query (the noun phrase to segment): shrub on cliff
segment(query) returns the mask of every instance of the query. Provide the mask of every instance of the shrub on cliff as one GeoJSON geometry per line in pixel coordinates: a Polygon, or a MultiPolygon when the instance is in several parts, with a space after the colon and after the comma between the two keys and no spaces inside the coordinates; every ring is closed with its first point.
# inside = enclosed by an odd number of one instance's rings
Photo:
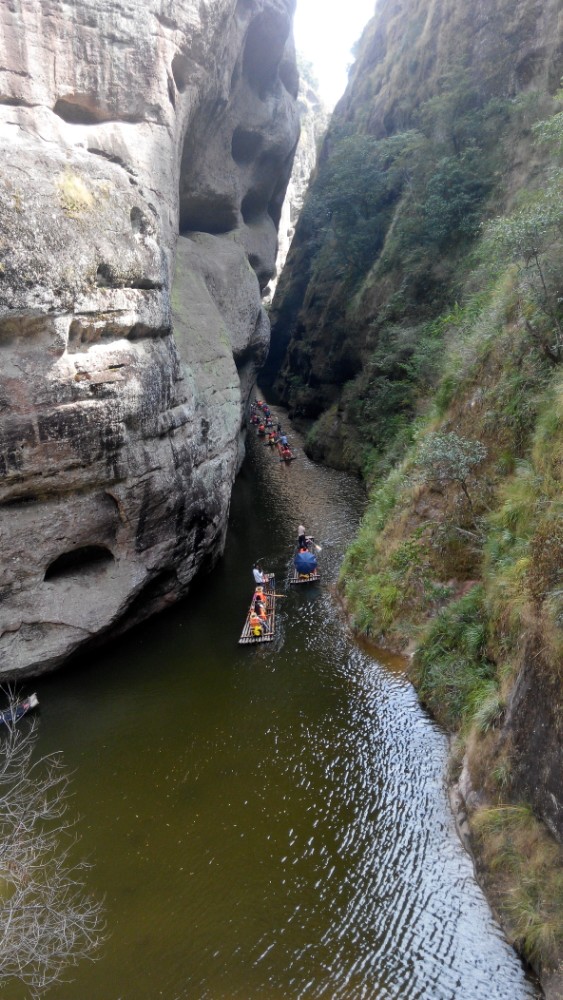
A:
{"type": "Polygon", "coordinates": [[[473,508],[470,486],[476,467],[487,457],[487,449],[481,441],[466,439],[453,432],[428,433],[417,454],[417,464],[421,472],[422,481],[427,483],[438,489],[442,489],[453,483],[461,489],[470,507],[473,508]]]}

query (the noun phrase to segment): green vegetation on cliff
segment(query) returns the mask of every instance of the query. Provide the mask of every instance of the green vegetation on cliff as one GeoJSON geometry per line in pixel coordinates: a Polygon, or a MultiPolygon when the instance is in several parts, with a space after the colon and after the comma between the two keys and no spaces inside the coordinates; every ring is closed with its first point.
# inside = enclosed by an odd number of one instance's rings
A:
{"type": "Polygon", "coordinates": [[[341,585],[355,628],[377,643],[414,651],[412,675],[424,702],[443,725],[458,734],[457,755],[480,802],[471,819],[484,876],[512,937],[529,959],[544,971],[558,965],[563,949],[562,841],[563,837],[563,487],[563,92],[556,90],[562,72],[555,5],[548,1],[541,17],[533,2],[493,0],[488,24],[454,0],[436,0],[427,8],[417,1],[382,4],[363,38],[350,89],[336,112],[273,311],[274,331],[288,346],[275,386],[293,416],[308,429],[308,452],[316,459],[358,471],[372,488],[368,511],[342,568],[341,585]],[[398,18],[407,13],[412,32],[393,33],[398,18]],[[459,33],[454,56],[450,43],[455,25],[459,33]]]}

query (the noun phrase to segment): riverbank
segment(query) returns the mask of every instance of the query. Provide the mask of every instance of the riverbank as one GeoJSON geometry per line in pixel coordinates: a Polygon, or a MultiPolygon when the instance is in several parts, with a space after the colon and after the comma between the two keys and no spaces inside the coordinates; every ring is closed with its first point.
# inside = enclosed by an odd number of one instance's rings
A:
{"type": "MultiPolygon", "coordinates": [[[[505,898],[517,891],[520,878],[515,878],[511,884],[504,883],[504,896],[500,893],[493,877],[494,862],[487,854],[495,844],[482,827],[478,838],[472,825],[472,816],[492,810],[494,803],[486,798],[485,790],[477,791],[471,784],[469,761],[464,753],[460,759],[460,735],[449,731],[448,795],[457,833],[461,843],[471,859],[476,876],[500,925],[509,941],[540,983],[546,1000],[563,1000],[563,979],[560,966],[547,970],[534,952],[519,937],[517,924],[512,918],[505,898]]],[[[333,598],[359,646],[388,665],[407,674],[417,690],[417,672],[413,666],[417,645],[413,637],[406,649],[393,649],[391,645],[382,646],[354,627],[354,619],[347,601],[341,578],[332,588],[333,598]]],[[[526,860],[534,866],[534,853],[540,854],[549,835],[538,822],[533,839],[534,850],[529,850],[526,860]]],[[[557,954],[557,948],[554,941],[548,943],[552,955],[557,954]]],[[[443,726],[445,716],[436,719],[443,726]]],[[[545,943],[541,951],[545,954],[545,943]]]]}
{"type": "MultiPolygon", "coordinates": [[[[510,814],[508,834],[503,838],[499,830],[499,809],[511,810],[513,806],[491,799],[484,788],[473,787],[471,776],[471,755],[465,749],[468,742],[475,755],[475,740],[470,739],[467,731],[455,733],[450,730],[449,742],[448,787],[449,801],[460,842],[471,858],[476,876],[494,913],[509,941],[539,981],[546,1000],[563,1000],[563,950],[560,945],[561,927],[558,888],[561,869],[561,853],[543,824],[535,820],[529,809],[510,814]],[[518,899],[526,882],[531,883],[536,901],[535,910],[524,909],[525,900],[518,899]],[[517,848],[515,841],[518,825],[525,826],[526,834],[519,838],[523,843],[517,848]],[[538,913],[542,892],[547,898],[543,913],[538,913]],[[504,870],[501,881],[498,876],[499,861],[504,870]],[[554,925],[550,926],[545,916],[554,917],[554,925]],[[545,965],[545,954],[550,955],[550,966],[545,965]]],[[[412,639],[407,650],[394,650],[388,646],[383,649],[357,630],[341,583],[333,587],[333,595],[359,646],[403,668],[417,689],[418,671],[413,667],[417,646],[412,639]]],[[[448,716],[446,709],[436,719],[442,726],[448,716]]]]}

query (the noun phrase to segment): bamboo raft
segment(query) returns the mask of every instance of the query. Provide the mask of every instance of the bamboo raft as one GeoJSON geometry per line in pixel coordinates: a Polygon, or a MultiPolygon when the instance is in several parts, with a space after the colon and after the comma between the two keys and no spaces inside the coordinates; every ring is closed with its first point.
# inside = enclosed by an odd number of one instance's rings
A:
{"type": "Polygon", "coordinates": [[[303,584],[318,581],[320,578],[320,572],[318,566],[311,574],[303,574],[298,572],[294,565],[292,568],[292,575],[290,578],[289,583],[293,585],[296,584],[303,584]]]}
{"type": "Polygon", "coordinates": [[[251,603],[241,635],[239,640],[239,644],[251,644],[269,642],[273,640],[275,635],[275,603],[276,599],[275,590],[275,578],[273,574],[270,574],[268,584],[264,585],[264,594],[266,598],[266,607],[267,617],[264,630],[260,635],[255,635],[250,625],[250,616],[254,606],[254,602],[251,603]]]}
{"type": "MultiPolygon", "coordinates": [[[[288,582],[293,585],[300,584],[304,584],[318,581],[320,578],[320,572],[318,566],[310,573],[306,574],[298,571],[294,564],[292,564],[292,571],[288,582]]],[[[313,550],[314,542],[313,538],[308,538],[308,550],[312,552],[313,550]]]]}

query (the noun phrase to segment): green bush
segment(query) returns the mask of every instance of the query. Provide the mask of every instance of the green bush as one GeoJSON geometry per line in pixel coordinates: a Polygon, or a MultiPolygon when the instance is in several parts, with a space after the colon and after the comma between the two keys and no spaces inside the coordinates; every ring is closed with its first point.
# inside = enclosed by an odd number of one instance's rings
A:
{"type": "Polygon", "coordinates": [[[417,459],[422,481],[443,488],[452,483],[460,487],[468,502],[472,506],[469,488],[472,476],[477,465],[483,462],[487,455],[487,449],[483,443],[477,440],[463,438],[453,432],[428,433],[419,449],[417,459]]]}

